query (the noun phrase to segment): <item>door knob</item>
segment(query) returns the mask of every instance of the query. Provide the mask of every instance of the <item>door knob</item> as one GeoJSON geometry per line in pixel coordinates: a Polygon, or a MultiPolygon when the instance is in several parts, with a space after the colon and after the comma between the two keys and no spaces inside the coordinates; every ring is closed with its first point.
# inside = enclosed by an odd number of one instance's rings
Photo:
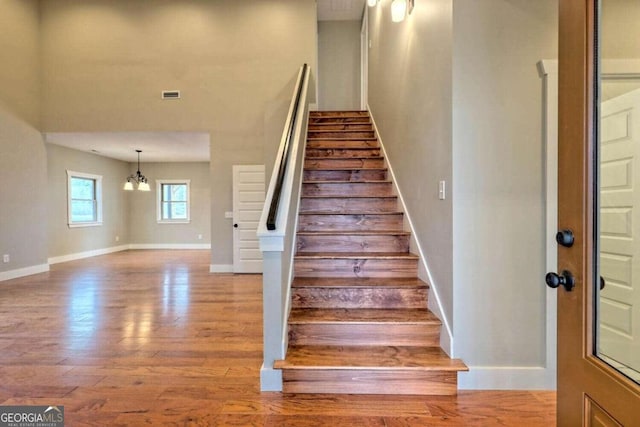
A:
{"type": "Polygon", "coordinates": [[[557,288],[562,285],[567,291],[571,291],[575,286],[575,279],[572,274],[568,270],[564,270],[561,275],[553,272],[547,273],[545,280],[547,285],[552,288],[557,288]]]}
{"type": "Polygon", "coordinates": [[[236,222],[233,226],[234,228],[238,228],[238,224],[236,222]]]}
{"type": "Polygon", "coordinates": [[[555,237],[557,243],[565,247],[569,247],[573,246],[574,240],[574,236],[572,231],[568,229],[564,229],[559,231],[558,231],[555,237]]]}

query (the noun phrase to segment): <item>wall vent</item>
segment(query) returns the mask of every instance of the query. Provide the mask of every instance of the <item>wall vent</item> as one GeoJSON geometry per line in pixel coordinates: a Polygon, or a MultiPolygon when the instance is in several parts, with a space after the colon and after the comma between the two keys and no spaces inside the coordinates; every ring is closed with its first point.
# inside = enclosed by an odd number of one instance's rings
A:
{"type": "Polygon", "coordinates": [[[169,91],[162,91],[162,99],[179,99],[181,98],[179,90],[173,90],[169,91]]]}

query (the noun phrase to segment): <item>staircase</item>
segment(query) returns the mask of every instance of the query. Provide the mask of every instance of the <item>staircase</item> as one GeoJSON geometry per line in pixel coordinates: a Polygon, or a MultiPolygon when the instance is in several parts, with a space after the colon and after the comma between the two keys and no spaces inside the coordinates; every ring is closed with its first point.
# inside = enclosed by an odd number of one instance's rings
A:
{"type": "Polygon", "coordinates": [[[439,347],[441,321],[427,309],[428,285],[417,277],[418,257],[409,251],[410,234],[403,229],[403,214],[388,177],[384,159],[367,111],[331,112],[310,112],[295,261],[295,277],[292,286],[292,308],[289,318],[289,346],[285,360],[277,361],[274,367],[283,371],[283,392],[288,393],[325,393],[451,395],[457,393],[457,371],[468,370],[461,361],[450,359],[439,347]]]}

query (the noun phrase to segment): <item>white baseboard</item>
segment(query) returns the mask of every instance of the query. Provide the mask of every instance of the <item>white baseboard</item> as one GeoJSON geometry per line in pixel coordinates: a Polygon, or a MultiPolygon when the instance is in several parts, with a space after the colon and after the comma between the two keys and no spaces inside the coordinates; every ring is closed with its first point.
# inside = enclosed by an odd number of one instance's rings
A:
{"type": "Polygon", "coordinates": [[[281,392],[283,387],[282,371],[271,368],[266,368],[263,363],[261,368],[260,375],[260,389],[264,392],[268,391],[281,392]]]}
{"type": "Polygon", "coordinates": [[[468,372],[458,372],[458,388],[462,390],[556,390],[555,371],[542,367],[474,367],[470,366],[468,372]]]}
{"type": "Polygon", "coordinates": [[[127,247],[132,250],[196,250],[211,249],[211,244],[131,244],[127,247]]]}
{"type": "Polygon", "coordinates": [[[120,246],[100,249],[77,253],[54,257],[49,258],[48,261],[49,265],[81,259],[123,251],[128,250],[130,245],[122,245],[120,246]]]}
{"type": "Polygon", "coordinates": [[[233,265],[219,264],[211,264],[210,267],[210,273],[233,273],[233,265]]]}
{"type": "Polygon", "coordinates": [[[8,271],[0,272],[0,281],[4,281],[13,279],[41,273],[49,271],[49,264],[42,264],[8,271]]]}

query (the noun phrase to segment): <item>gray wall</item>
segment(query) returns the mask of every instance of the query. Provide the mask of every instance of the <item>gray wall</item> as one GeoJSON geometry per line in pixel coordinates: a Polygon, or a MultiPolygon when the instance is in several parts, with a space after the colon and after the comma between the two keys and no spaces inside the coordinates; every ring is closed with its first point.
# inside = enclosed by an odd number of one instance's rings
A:
{"type": "Polygon", "coordinates": [[[232,164],[264,164],[265,145],[277,148],[279,133],[265,128],[265,117],[272,115],[284,124],[281,105],[288,102],[298,67],[307,61],[314,70],[317,46],[315,0],[252,0],[239,2],[234,0],[205,1],[193,0],[170,1],[166,0],[57,0],[42,2],[41,19],[43,71],[43,129],[48,132],[101,131],[205,131],[211,135],[211,235],[213,248],[211,264],[232,264],[232,232],[223,214],[231,208],[232,164]],[[165,89],[182,90],[182,100],[160,101],[160,92],[165,89]]]}
{"type": "Polygon", "coordinates": [[[320,110],[360,110],[361,77],[360,35],[361,21],[319,21],[318,26],[318,97],[320,110]]]}
{"type": "Polygon", "coordinates": [[[123,187],[125,178],[132,172],[128,163],[47,143],[48,183],[47,189],[48,207],[48,253],[50,258],[119,246],[130,243],[128,221],[129,201],[123,187]],[[99,226],[72,228],[68,227],[67,170],[98,175],[102,175],[103,207],[103,224],[99,226]],[[117,235],[120,241],[115,241],[117,235]]]}
{"type": "Polygon", "coordinates": [[[557,0],[455,0],[453,11],[454,36],[453,53],[453,204],[454,326],[456,355],[472,366],[505,367],[543,366],[545,361],[544,208],[544,181],[542,107],[542,83],[536,67],[537,60],[557,58],[557,0]]]}
{"type": "Polygon", "coordinates": [[[528,379],[526,368],[545,366],[544,205],[543,183],[544,179],[542,120],[542,83],[536,67],[538,60],[557,58],[557,0],[435,0],[427,3],[417,2],[413,14],[400,24],[390,23],[389,3],[383,2],[368,11],[371,45],[369,52],[369,103],[394,170],[443,305],[444,315],[453,326],[455,356],[460,357],[471,367],[498,368],[483,378],[484,371],[465,384],[497,385],[492,378],[500,378],[499,368],[512,367],[528,379]],[[447,181],[449,191],[447,200],[438,200],[438,180],[447,181]]]}
{"type": "MultiPolygon", "coordinates": [[[[127,192],[130,209],[128,216],[128,221],[130,229],[130,243],[135,244],[210,244],[210,211],[211,207],[210,192],[210,171],[208,162],[193,162],[191,163],[141,163],[141,170],[148,180],[151,188],[151,192],[127,192]],[[190,179],[190,213],[191,221],[187,224],[157,224],[157,200],[156,181],[160,179],[190,179]],[[204,238],[198,239],[199,234],[204,238]]],[[[136,170],[136,163],[128,166],[131,171],[136,170]]],[[[228,226],[232,224],[227,220],[228,226]]]]}
{"type": "Polygon", "coordinates": [[[0,65],[0,99],[6,106],[8,110],[25,121],[32,126],[37,128],[40,122],[40,57],[39,40],[40,34],[38,0],[3,0],[0,5],[0,65]]]}
{"type": "Polygon", "coordinates": [[[39,120],[39,53],[38,42],[39,34],[37,1],[21,0],[5,0],[1,2],[0,25],[0,106],[0,255],[9,254],[11,259],[10,263],[0,263],[0,272],[47,264],[47,254],[46,242],[47,234],[46,211],[47,178],[46,173],[46,155],[43,139],[36,127],[39,120]]]}
{"type": "Polygon", "coordinates": [[[452,198],[442,201],[438,200],[438,181],[445,180],[450,186],[452,173],[451,141],[451,79],[452,7],[451,0],[432,0],[426,8],[423,4],[416,5],[413,14],[401,24],[391,23],[389,2],[382,2],[377,7],[369,9],[369,26],[371,46],[369,53],[369,104],[398,182],[416,229],[416,236],[423,249],[444,307],[444,314],[449,322],[453,321],[452,244],[452,198]]]}

